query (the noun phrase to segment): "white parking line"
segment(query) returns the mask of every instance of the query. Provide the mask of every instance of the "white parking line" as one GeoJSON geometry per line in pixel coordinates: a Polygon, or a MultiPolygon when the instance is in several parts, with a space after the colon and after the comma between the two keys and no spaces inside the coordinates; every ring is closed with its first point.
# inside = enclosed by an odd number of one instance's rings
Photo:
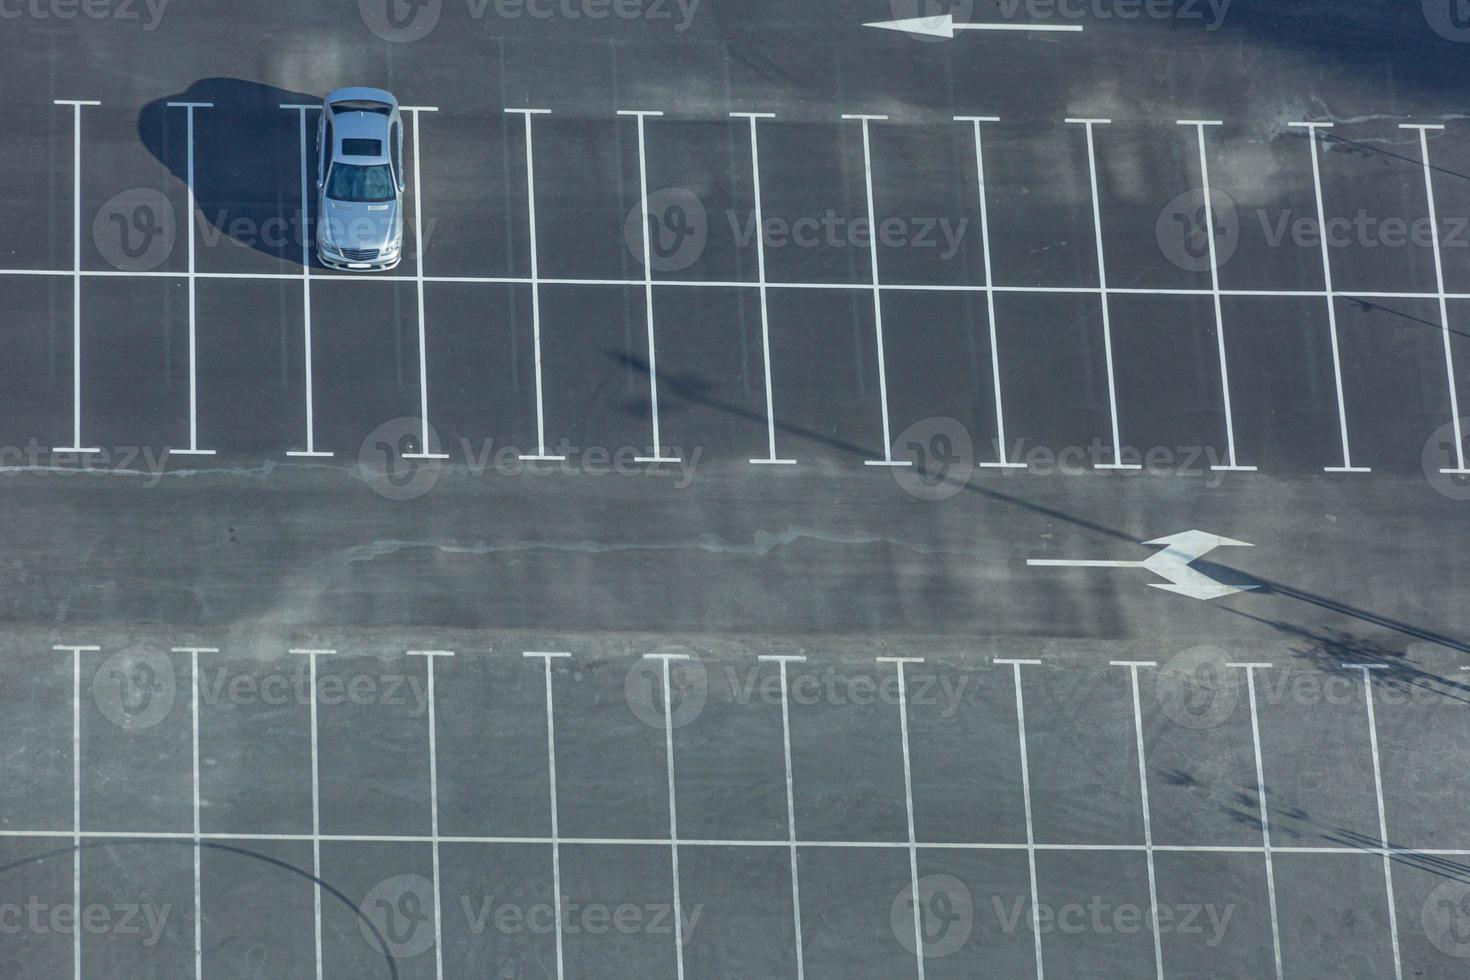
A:
{"type": "Polygon", "coordinates": [[[1267,801],[1254,675],[1255,669],[1270,669],[1273,665],[1269,663],[1228,663],[1227,666],[1246,670],[1255,767],[1258,817],[1261,825],[1269,910],[1272,933],[1275,974],[1278,980],[1284,977],[1270,833],[1269,810],[1267,801]]]}
{"type": "Polygon", "coordinates": [[[641,235],[642,258],[644,271],[645,315],[648,346],[648,368],[653,447],[651,456],[637,456],[634,461],[650,463],[678,462],[678,458],[664,455],[662,449],[658,403],[658,388],[653,298],[653,270],[651,260],[645,127],[645,118],[649,116],[663,116],[662,111],[632,110],[619,110],[618,115],[636,118],[642,216],[641,235]]]}
{"type": "Polygon", "coordinates": [[[1158,903],[1150,806],[1149,801],[1147,769],[1138,676],[1138,667],[1156,667],[1158,663],[1151,661],[1111,661],[1112,666],[1125,666],[1129,668],[1140,788],[1145,850],[1147,866],[1153,945],[1157,979],[1163,980],[1164,974],[1158,913],[1158,903]]]}
{"type": "Polygon", "coordinates": [[[668,804],[669,810],[669,842],[672,870],[672,886],[677,972],[677,980],[684,980],[684,933],[680,891],[679,848],[680,843],[677,826],[677,814],[673,744],[672,701],[670,670],[670,660],[689,660],[688,654],[662,653],[644,654],[645,659],[661,660],[663,702],[664,706],[668,804]]]}
{"type": "MultiPolygon", "coordinates": [[[[406,656],[416,656],[425,658],[428,739],[429,743],[430,808],[431,826],[432,867],[434,898],[435,973],[437,980],[443,980],[443,953],[438,796],[435,679],[435,662],[438,658],[455,656],[452,651],[436,650],[409,650],[406,656]]],[[[418,157],[415,153],[416,169],[418,157]]]]}
{"type": "Polygon", "coordinates": [[[559,806],[557,792],[555,726],[551,663],[553,659],[570,658],[570,652],[526,652],[522,655],[527,659],[543,658],[547,730],[547,744],[549,779],[551,836],[549,841],[552,851],[553,889],[553,903],[556,910],[555,927],[557,974],[558,980],[564,977],[562,901],[560,862],[559,806]]]}
{"type": "Polygon", "coordinates": [[[1223,465],[1212,465],[1210,469],[1218,471],[1256,471],[1256,466],[1240,466],[1237,460],[1233,413],[1226,347],[1219,274],[1219,264],[1216,247],[1213,203],[1205,138],[1205,126],[1223,126],[1222,120],[1179,120],[1179,126],[1195,126],[1198,143],[1198,153],[1204,203],[1205,235],[1207,241],[1211,276],[1211,284],[1227,441],[1227,462],[1223,465]]]}
{"type": "Polygon", "coordinates": [[[100,100],[53,100],[58,105],[70,105],[73,109],[73,267],[71,274],[73,281],[73,438],[70,447],[58,447],[52,451],[89,454],[100,452],[99,448],[83,448],[81,436],[81,352],[82,348],[81,329],[81,167],[81,110],[83,106],[100,106],[100,100]]]}
{"type": "MultiPolygon", "coordinates": [[[[72,653],[73,675],[72,710],[72,786],[73,792],[72,831],[70,835],[73,841],[73,886],[72,891],[73,909],[81,910],[81,861],[83,833],[81,819],[81,652],[99,652],[101,647],[94,645],[54,645],[53,650],[72,653]]],[[[74,980],[81,980],[82,972],[81,937],[83,929],[73,928],[73,952],[74,980]]]]}
{"type": "MultiPolygon", "coordinates": [[[[1339,473],[1370,472],[1369,468],[1353,466],[1351,459],[1335,306],[1335,297],[1327,236],[1322,235],[1320,245],[1334,374],[1343,462],[1341,466],[1325,467],[1324,471],[1339,473]]],[[[1306,129],[1311,149],[1313,181],[1319,228],[1326,228],[1325,209],[1321,175],[1318,130],[1331,128],[1333,123],[1291,122],[1288,126],[1306,129]]]]}
{"type": "Polygon", "coordinates": [[[1007,462],[1005,449],[1009,444],[1006,437],[997,333],[994,280],[992,265],[988,218],[988,206],[981,130],[980,123],[1000,121],[998,116],[956,116],[954,120],[971,122],[973,127],[984,274],[986,286],[985,293],[991,358],[994,404],[997,421],[997,461],[979,461],[976,465],[987,468],[1024,469],[1026,464],[1007,462]]]}
{"type": "Polygon", "coordinates": [[[323,949],[321,888],[322,875],[321,862],[321,844],[324,839],[320,827],[320,797],[317,657],[323,655],[335,655],[336,651],[331,649],[312,649],[292,648],[289,653],[308,657],[309,679],[310,761],[311,767],[312,831],[308,838],[312,844],[313,866],[314,943],[316,980],[323,980],[323,949]]]}
{"type": "Polygon", "coordinates": [[[1036,847],[1032,810],[1024,701],[1020,668],[1024,665],[1040,665],[1041,661],[1037,659],[997,659],[992,662],[998,665],[1012,665],[1017,715],[1023,799],[1026,828],[1026,846],[1030,886],[1034,954],[1037,980],[1043,980],[1044,972],[1042,949],[1038,882],[1035,851],[1036,847]]]}
{"type": "Polygon", "coordinates": [[[911,663],[922,663],[924,658],[890,657],[877,657],[877,663],[894,663],[897,675],[897,694],[900,717],[910,873],[910,890],[913,913],[913,934],[918,980],[925,980],[925,958],[924,935],[922,923],[922,907],[917,864],[917,851],[912,784],[910,747],[906,690],[905,665],[911,663]]]}
{"type": "Polygon", "coordinates": [[[806,657],[798,655],[759,655],[757,660],[767,662],[775,662],[779,665],[780,675],[783,745],[789,850],[792,890],[794,939],[796,954],[797,980],[804,980],[804,964],[803,933],[801,915],[797,839],[794,806],[794,791],[789,710],[789,688],[787,666],[788,662],[805,662],[806,657]]]}
{"type": "Polygon", "coordinates": [[[884,459],[864,461],[866,465],[907,467],[913,464],[909,461],[892,459],[892,437],[888,410],[885,350],[882,317],[882,291],[879,270],[869,125],[872,120],[888,120],[887,115],[844,114],[841,119],[861,121],[871,275],[871,286],[874,310],[876,355],[878,371],[884,459]]]}
{"type": "Polygon", "coordinates": [[[1342,664],[1344,669],[1361,671],[1364,686],[1379,828],[1379,840],[1385,884],[1395,975],[1396,980],[1403,978],[1392,869],[1378,742],[1373,691],[1372,671],[1386,669],[1386,664],[1342,664]]]}
{"type": "Polygon", "coordinates": [[[215,451],[198,448],[197,368],[195,227],[194,112],[195,108],[212,108],[213,102],[168,102],[166,106],[186,108],[187,167],[186,188],[187,197],[186,220],[188,284],[189,412],[189,447],[185,449],[169,449],[172,455],[214,455],[215,451]]]}
{"type": "Polygon", "coordinates": [[[774,113],[732,112],[731,117],[746,118],[749,124],[755,217],[758,277],[762,338],[762,358],[768,434],[768,458],[751,458],[750,463],[769,465],[795,464],[797,460],[778,457],[776,451],[767,294],[768,285],[765,260],[764,235],[764,224],[757,126],[757,119],[774,117],[774,113]]]}
{"type": "Polygon", "coordinates": [[[299,116],[300,142],[300,209],[302,237],[301,268],[300,279],[302,284],[306,434],[306,449],[288,451],[287,456],[306,457],[331,457],[333,453],[316,450],[314,439],[313,356],[310,280],[311,246],[307,232],[309,212],[308,193],[308,143],[306,117],[307,111],[318,110],[320,106],[293,104],[282,104],[279,108],[297,111],[299,116]]]}
{"type": "Polygon", "coordinates": [[[425,313],[422,220],[423,201],[421,189],[422,157],[420,151],[420,112],[437,112],[437,107],[416,107],[402,106],[401,110],[410,114],[413,121],[413,149],[414,161],[413,172],[414,194],[415,276],[418,329],[418,353],[421,435],[420,451],[402,454],[404,459],[448,459],[448,454],[435,451],[430,435],[425,313]]]}
{"type": "Polygon", "coordinates": [[[1067,118],[1066,123],[1084,125],[1087,145],[1095,246],[1099,279],[1098,293],[1100,300],[1109,400],[1111,431],[1114,459],[1112,463],[1097,463],[1097,469],[1137,470],[1142,468],[1142,464],[1126,464],[1121,459],[1122,445],[1118,413],[1110,318],[1109,295],[1100,211],[1095,144],[1093,125],[1111,124],[1111,119],[1079,118],[1067,118]]]}
{"type": "Polygon", "coordinates": [[[206,647],[172,647],[172,653],[189,653],[191,669],[192,814],[194,848],[193,854],[194,947],[195,980],[202,980],[202,921],[203,915],[201,893],[201,810],[199,732],[199,653],[219,653],[218,648],[206,647]]]}
{"type": "Polygon", "coordinates": [[[524,126],[530,264],[530,282],[532,297],[533,345],[538,451],[533,455],[521,454],[521,460],[550,461],[563,461],[565,456],[547,454],[545,435],[543,393],[539,263],[537,233],[536,201],[532,125],[532,115],[549,114],[549,109],[517,109],[507,108],[506,113],[523,115],[524,126]]]}
{"type": "Polygon", "coordinates": [[[1421,158],[1430,222],[1433,233],[1432,239],[1441,326],[1442,343],[1445,362],[1456,457],[1456,467],[1440,469],[1443,474],[1470,475],[1464,452],[1464,437],[1460,415],[1446,296],[1437,208],[1429,159],[1427,130],[1444,130],[1444,125],[1401,124],[1400,128],[1418,130],[1421,158]]]}

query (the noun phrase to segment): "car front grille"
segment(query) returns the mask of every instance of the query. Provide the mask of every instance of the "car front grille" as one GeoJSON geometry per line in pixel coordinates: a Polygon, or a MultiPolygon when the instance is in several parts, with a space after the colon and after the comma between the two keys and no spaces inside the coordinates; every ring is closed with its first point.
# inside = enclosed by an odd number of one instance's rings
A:
{"type": "Polygon", "coordinates": [[[368,261],[377,258],[379,254],[379,249],[364,249],[342,248],[341,253],[346,260],[357,262],[368,261]]]}

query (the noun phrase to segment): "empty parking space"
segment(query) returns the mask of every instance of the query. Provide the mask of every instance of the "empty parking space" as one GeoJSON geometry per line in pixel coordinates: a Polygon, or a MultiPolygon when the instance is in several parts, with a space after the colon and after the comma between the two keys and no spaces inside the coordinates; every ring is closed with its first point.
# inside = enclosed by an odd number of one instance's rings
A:
{"type": "Polygon", "coordinates": [[[1052,843],[1136,844],[1144,840],[1135,726],[1127,667],[1059,673],[1043,669],[1022,670],[1028,709],[1027,731],[1036,841],[1052,843]],[[1066,723],[1066,718],[1086,716],[1092,723],[1084,730],[1066,723]]]}
{"type": "Polygon", "coordinates": [[[1216,853],[1161,853],[1156,855],[1160,917],[1158,931],[1166,976],[1179,978],[1240,977],[1276,976],[1273,928],[1265,869],[1259,855],[1216,853]]]}
{"type": "Polygon", "coordinates": [[[320,823],[324,832],[355,835],[376,835],[400,832],[412,826],[420,834],[430,826],[429,772],[425,761],[430,753],[424,663],[414,658],[386,661],[345,651],[318,656],[318,748],[320,783],[320,823]],[[359,734],[368,723],[376,734],[366,741],[359,734]]]}
{"type": "Polygon", "coordinates": [[[1327,843],[1375,842],[1380,840],[1374,779],[1375,760],[1369,736],[1367,709],[1361,671],[1343,669],[1339,672],[1265,671],[1259,678],[1259,715],[1263,754],[1293,774],[1290,782],[1280,783],[1269,764],[1265,772],[1274,843],[1308,845],[1327,843]]]}
{"type": "Polygon", "coordinates": [[[1063,855],[1044,853],[1037,856],[1039,886],[1037,908],[1042,915],[1043,947],[1046,967],[1055,974],[1091,978],[1156,975],[1153,920],[1148,877],[1144,856],[1136,853],[1085,852],[1063,855]]]}
{"type": "Polygon", "coordinates": [[[1396,969],[1381,862],[1374,856],[1363,854],[1296,855],[1282,854],[1275,861],[1277,900],[1284,912],[1281,922],[1282,967],[1286,975],[1314,975],[1323,971],[1340,977],[1365,978],[1395,975],[1396,969]]]}
{"type": "MultiPolygon", "coordinates": [[[[200,855],[200,894],[202,906],[210,911],[201,919],[202,965],[203,974],[229,976],[253,969],[277,976],[312,976],[315,970],[314,883],[311,877],[312,849],[310,842],[255,840],[202,848],[200,855]]],[[[175,912],[176,916],[192,907],[184,904],[175,912]]],[[[330,904],[336,896],[324,898],[330,904]]]]}

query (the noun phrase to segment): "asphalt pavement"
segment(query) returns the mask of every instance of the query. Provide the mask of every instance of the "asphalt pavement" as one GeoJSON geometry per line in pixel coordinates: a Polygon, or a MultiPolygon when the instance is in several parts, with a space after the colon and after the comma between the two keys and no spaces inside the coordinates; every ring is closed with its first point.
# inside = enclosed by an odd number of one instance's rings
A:
{"type": "Polygon", "coordinates": [[[8,105],[0,151],[0,292],[9,341],[0,364],[0,492],[7,503],[0,612],[0,974],[18,977],[1446,977],[1470,974],[1470,827],[1464,821],[1470,421],[1470,127],[1464,120],[1467,26],[1453,3],[824,0],[796,5],[758,0],[323,0],[268,12],[216,0],[0,0],[0,61],[8,105]],[[338,274],[312,259],[315,102],[352,83],[391,89],[405,108],[408,185],[404,261],[390,273],[338,274]]]}

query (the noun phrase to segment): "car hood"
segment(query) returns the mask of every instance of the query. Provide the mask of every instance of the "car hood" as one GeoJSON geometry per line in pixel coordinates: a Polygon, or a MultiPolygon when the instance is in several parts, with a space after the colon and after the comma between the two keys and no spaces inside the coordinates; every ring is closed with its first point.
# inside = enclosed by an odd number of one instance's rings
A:
{"type": "Polygon", "coordinates": [[[321,219],[327,226],[327,237],[333,243],[347,248],[380,249],[399,238],[401,231],[400,203],[396,201],[376,203],[343,202],[328,199],[324,201],[321,219]]]}

